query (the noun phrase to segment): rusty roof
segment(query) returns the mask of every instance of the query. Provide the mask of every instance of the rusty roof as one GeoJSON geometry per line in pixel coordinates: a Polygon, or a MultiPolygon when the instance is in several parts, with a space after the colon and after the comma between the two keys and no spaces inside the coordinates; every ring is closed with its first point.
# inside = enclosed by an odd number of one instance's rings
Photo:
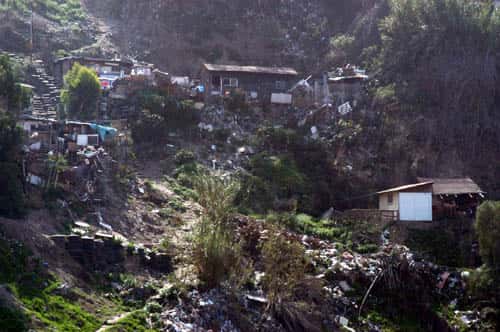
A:
{"type": "Polygon", "coordinates": [[[397,192],[412,189],[417,188],[428,185],[433,184],[433,182],[431,181],[423,181],[425,182],[421,182],[413,184],[396,187],[381,191],[377,192],[378,195],[392,192],[397,192]]]}
{"type": "Polygon", "coordinates": [[[287,75],[291,75],[295,76],[299,74],[295,69],[287,67],[273,67],[251,66],[227,65],[205,64],[204,63],[204,67],[209,71],[232,72],[253,73],[264,74],[287,75]]]}
{"type": "Polygon", "coordinates": [[[481,189],[472,179],[467,177],[468,178],[418,178],[418,181],[429,181],[433,182],[433,195],[454,194],[475,194],[484,193],[481,189]]]}

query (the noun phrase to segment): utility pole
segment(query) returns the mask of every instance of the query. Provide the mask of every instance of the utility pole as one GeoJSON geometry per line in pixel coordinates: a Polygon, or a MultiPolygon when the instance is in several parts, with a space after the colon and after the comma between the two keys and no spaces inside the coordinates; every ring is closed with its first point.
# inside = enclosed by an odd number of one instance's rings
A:
{"type": "Polygon", "coordinates": [[[31,1],[30,6],[31,11],[30,28],[30,61],[32,65],[33,63],[33,56],[34,42],[33,33],[34,33],[33,29],[34,13],[33,6],[33,1],[31,1]]]}

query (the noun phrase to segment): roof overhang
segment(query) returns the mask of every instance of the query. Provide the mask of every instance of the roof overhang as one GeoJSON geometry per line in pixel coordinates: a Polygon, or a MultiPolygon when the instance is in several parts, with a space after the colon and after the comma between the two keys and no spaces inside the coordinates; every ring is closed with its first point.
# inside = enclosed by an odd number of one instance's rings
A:
{"type": "Polygon", "coordinates": [[[261,74],[284,75],[297,76],[298,72],[294,69],[289,67],[273,67],[251,66],[227,65],[203,64],[204,68],[209,71],[214,72],[235,72],[246,73],[261,74]]]}
{"type": "Polygon", "coordinates": [[[378,196],[379,195],[387,193],[403,191],[407,190],[414,189],[422,187],[433,184],[432,180],[427,182],[422,182],[414,184],[406,185],[392,188],[377,192],[378,196]]]}

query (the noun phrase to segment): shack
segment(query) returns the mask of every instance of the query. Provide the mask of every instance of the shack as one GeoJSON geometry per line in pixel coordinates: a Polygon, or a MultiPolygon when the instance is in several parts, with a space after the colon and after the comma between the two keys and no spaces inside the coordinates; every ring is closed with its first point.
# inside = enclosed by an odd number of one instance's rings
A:
{"type": "Polygon", "coordinates": [[[433,182],[433,197],[432,206],[435,219],[450,218],[454,218],[460,215],[474,217],[477,208],[484,198],[486,193],[470,178],[422,178],[420,177],[416,179],[421,182],[433,182]]]}
{"type": "Polygon", "coordinates": [[[474,217],[477,207],[481,202],[485,194],[477,184],[471,178],[418,178],[418,183],[387,189],[377,193],[379,198],[379,210],[392,212],[397,220],[404,221],[431,221],[446,218],[456,218],[460,216],[469,217],[474,217]]]}
{"type": "Polygon", "coordinates": [[[72,56],[57,59],[54,63],[53,70],[54,78],[59,85],[63,84],[64,77],[68,71],[72,68],[75,63],[78,63],[83,66],[93,69],[98,75],[103,89],[107,89],[111,87],[113,82],[117,79],[126,75],[130,75],[135,64],[131,61],[123,59],[109,59],[85,57],[78,57],[72,56]]]}
{"type": "Polygon", "coordinates": [[[432,182],[429,181],[401,186],[388,189],[378,192],[379,200],[379,210],[384,211],[392,212],[396,220],[405,221],[433,221],[432,210],[432,182]]]}
{"type": "Polygon", "coordinates": [[[329,104],[333,104],[336,106],[349,102],[355,104],[360,99],[363,85],[368,78],[365,71],[355,66],[347,65],[344,67],[338,68],[332,71],[323,73],[314,80],[314,86],[313,86],[315,102],[329,104]]]}
{"type": "Polygon", "coordinates": [[[291,103],[291,96],[287,91],[296,83],[298,74],[295,69],[286,67],[236,66],[238,65],[225,65],[203,64],[201,74],[201,83],[204,87],[205,101],[208,102],[215,96],[223,96],[232,91],[237,89],[245,93],[248,99],[260,100],[270,102],[272,100],[279,103],[291,103]]]}

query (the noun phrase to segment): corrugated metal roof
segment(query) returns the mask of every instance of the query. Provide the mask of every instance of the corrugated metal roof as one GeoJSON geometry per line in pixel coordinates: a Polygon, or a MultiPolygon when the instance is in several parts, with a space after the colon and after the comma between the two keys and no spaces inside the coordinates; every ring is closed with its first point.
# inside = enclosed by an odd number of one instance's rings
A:
{"type": "Polygon", "coordinates": [[[251,66],[225,65],[204,64],[204,67],[209,71],[235,72],[254,73],[270,74],[283,75],[295,75],[293,76],[299,75],[295,69],[287,67],[273,67],[251,66]]]}
{"type": "Polygon", "coordinates": [[[377,192],[377,194],[382,194],[392,192],[397,192],[412,189],[417,188],[428,185],[433,184],[433,182],[431,181],[425,181],[423,182],[419,182],[419,183],[401,186],[377,192]]]}
{"type": "Polygon", "coordinates": [[[103,63],[107,62],[115,64],[121,64],[131,66],[135,65],[134,64],[131,60],[125,59],[116,59],[96,58],[92,57],[76,56],[69,56],[60,58],[54,60],[55,65],[56,64],[63,61],[72,60],[77,62],[79,61],[83,61],[96,62],[103,63]]]}
{"type": "Polygon", "coordinates": [[[418,178],[418,181],[429,181],[433,182],[433,195],[454,194],[474,194],[484,193],[481,189],[472,179],[468,178],[418,178]]]}
{"type": "Polygon", "coordinates": [[[331,82],[336,82],[352,80],[365,80],[369,78],[368,75],[356,74],[357,75],[348,76],[344,76],[330,77],[327,79],[331,82]]]}

